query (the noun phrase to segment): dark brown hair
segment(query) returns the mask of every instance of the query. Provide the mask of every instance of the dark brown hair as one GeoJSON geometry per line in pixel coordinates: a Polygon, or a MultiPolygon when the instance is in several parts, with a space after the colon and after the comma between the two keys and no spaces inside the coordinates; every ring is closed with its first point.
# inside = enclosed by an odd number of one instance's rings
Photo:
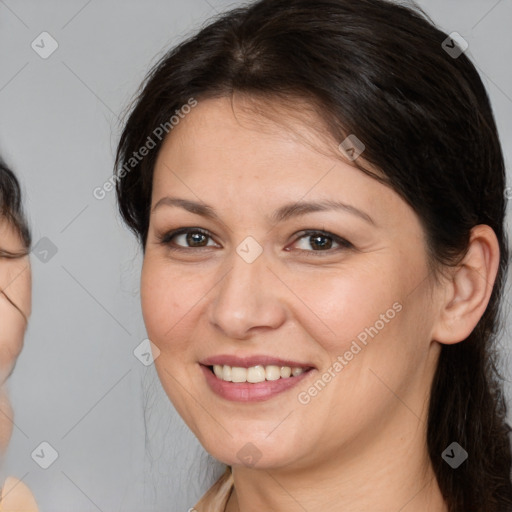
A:
{"type": "Polygon", "coordinates": [[[506,407],[495,345],[499,330],[499,311],[509,254],[504,222],[506,205],[504,160],[490,103],[479,75],[467,56],[450,54],[442,44],[447,38],[419,8],[408,7],[383,0],[264,0],[229,11],[206,25],[200,32],[169,51],[150,72],[141,89],[120,138],[116,160],[118,201],[121,215],[145,247],[149,223],[153,169],[162,140],[142,159],[127,166],[134,153],[154,138],[155,128],[164,125],[192,97],[198,101],[240,93],[266,100],[300,98],[314,106],[333,137],[340,142],[353,133],[365,144],[364,158],[354,163],[366,173],[365,162],[380,170],[386,182],[414,209],[424,226],[434,268],[456,264],[467,250],[471,228],[479,224],[489,225],[497,235],[501,252],[499,271],[487,310],[467,340],[453,345],[443,345],[431,390],[427,434],[428,450],[437,479],[450,512],[511,512],[512,504],[510,428],[506,422],[506,407]],[[452,469],[441,457],[442,452],[456,440],[470,455],[458,469],[452,469]]]}
{"type": "MultiPolygon", "coordinates": [[[[0,220],[6,220],[19,236],[23,247],[21,251],[14,252],[6,250],[2,245],[2,241],[0,239],[0,258],[13,259],[19,258],[27,255],[31,244],[31,234],[23,211],[21,193],[20,187],[17,179],[13,172],[8,168],[4,162],[0,159],[0,220]]],[[[3,289],[0,292],[23,316],[27,320],[25,314],[10,298],[3,289]]]]}

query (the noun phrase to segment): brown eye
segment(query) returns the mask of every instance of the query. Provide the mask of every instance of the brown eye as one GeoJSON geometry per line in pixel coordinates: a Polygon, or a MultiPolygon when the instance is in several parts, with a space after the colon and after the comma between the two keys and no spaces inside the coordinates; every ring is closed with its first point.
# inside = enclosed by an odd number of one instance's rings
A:
{"type": "Polygon", "coordinates": [[[338,236],[328,232],[308,230],[304,232],[294,244],[304,241],[299,250],[307,252],[326,252],[333,253],[333,243],[334,245],[334,251],[338,251],[355,247],[350,242],[338,236]]]}
{"type": "Polygon", "coordinates": [[[212,247],[208,243],[208,239],[211,239],[211,235],[205,230],[198,228],[183,228],[169,232],[160,238],[160,243],[169,247],[172,249],[183,250],[206,247],[212,247]]]}

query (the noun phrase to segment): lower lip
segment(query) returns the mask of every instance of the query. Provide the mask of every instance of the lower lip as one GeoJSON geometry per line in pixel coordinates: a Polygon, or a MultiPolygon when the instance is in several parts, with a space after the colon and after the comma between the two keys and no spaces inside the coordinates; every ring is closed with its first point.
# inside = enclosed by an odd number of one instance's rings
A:
{"type": "Polygon", "coordinates": [[[200,365],[209,386],[216,394],[228,400],[240,402],[251,402],[267,400],[297,385],[313,371],[313,369],[306,371],[298,376],[283,378],[272,381],[265,381],[258,383],[236,383],[225,381],[216,377],[208,366],[200,365]]]}

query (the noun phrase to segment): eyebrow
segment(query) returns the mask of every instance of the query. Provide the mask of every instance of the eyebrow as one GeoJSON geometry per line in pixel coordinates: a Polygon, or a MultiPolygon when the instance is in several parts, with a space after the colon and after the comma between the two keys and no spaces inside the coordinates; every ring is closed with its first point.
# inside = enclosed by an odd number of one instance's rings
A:
{"type": "MultiPolygon", "coordinates": [[[[332,210],[341,210],[359,217],[368,223],[376,226],[375,221],[365,212],[351,205],[339,201],[329,200],[323,200],[321,201],[310,202],[300,201],[286,204],[275,210],[269,218],[270,223],[279,223],[294,217],[301,216],[309,213],[332,210]]],[[[160,199],[155,205],[152,210],[153,212],[161,206],[180,207],[191,213],[199,215],[209,219],[219,221],[221,220],[218,215],[212,207],[206,204],[180,198],[166,196],[160,199]]]]}

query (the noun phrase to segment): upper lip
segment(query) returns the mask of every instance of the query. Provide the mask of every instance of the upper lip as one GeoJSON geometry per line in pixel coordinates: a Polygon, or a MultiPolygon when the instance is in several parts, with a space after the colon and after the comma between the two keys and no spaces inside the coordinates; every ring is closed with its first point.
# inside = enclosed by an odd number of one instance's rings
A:
{"type": "Polygon", "coordinates": [[[247,368],[259,365],[266,366],[270,365],[306,368],[314,368],[313,364],[278,358],[274,356],[266,355],[256,355],[244,357],[240,357],[232,355],[216,355],[200,361],[200,364],[207,366],[220,365],[226,365],[234,367],[238,367],[247,368]]]}

